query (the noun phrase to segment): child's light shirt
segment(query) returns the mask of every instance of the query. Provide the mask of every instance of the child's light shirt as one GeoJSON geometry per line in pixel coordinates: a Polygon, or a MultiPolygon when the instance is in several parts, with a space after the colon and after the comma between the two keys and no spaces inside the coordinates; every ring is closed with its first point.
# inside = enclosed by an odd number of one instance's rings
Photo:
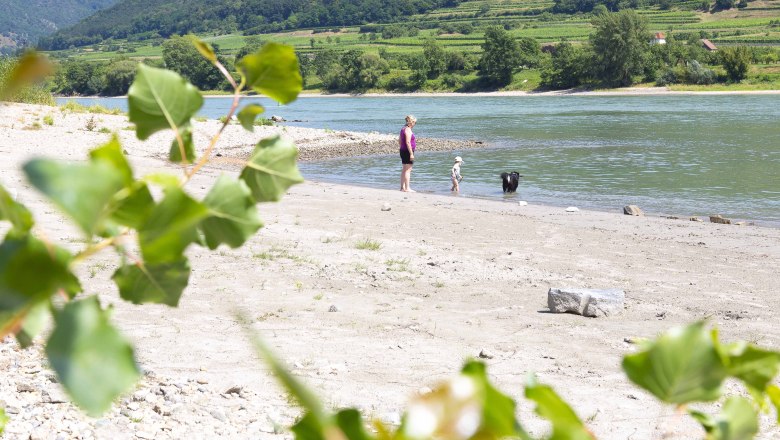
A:
{"type": "Polygon", "coordinates": [[[456,162],[453,166],[451,172],[451,178],[460,180],[462,178],[460,174],[460,162],[456,162]]]}

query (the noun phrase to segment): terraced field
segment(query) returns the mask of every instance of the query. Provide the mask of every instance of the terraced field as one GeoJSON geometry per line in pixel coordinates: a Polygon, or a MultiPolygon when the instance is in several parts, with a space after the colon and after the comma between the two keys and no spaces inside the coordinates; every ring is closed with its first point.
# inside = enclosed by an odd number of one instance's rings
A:
{"type": "MultiPolygon", "coordinates": [[[[553,2],[544,0],[465,0],[458,7],[435,10],[429,13],[411,16],[400,25],[407,29],[414,28],[418,29],[415,35],[382,39],[382,25],[369,28],[356,27],[307,29],[262,35],[263,39],[293,45],[299,53],[315,53],[324,49],[346,50],[353,49],[377,53],[381,50],[392,54],[419,53],[426,39],[434,38],[447,49],[467,53],[479,53],[484,39],[484,28],[489,25],[503,25],[515,38],[530,37],[542,43],[554,43],[566,40],[574,43],[587,41],[592,30],[592,14],[554,14],[550,12],[553,2]],[[467,34],[455,32],[462,30],[467,34]]],[[[695,38],[707,38],[719,46],[737,45],[780,46],[780,0],[764,0],[750,1],[747,7],[714,13],[698,11],[701,0],[684,0],[673,3],[672,9],[662,10],[655,6],[637,10],[648,19],[650,31],[695,38]]],[[[120,56],[135,58],[160,58],[162,53],[161,41],[145,41],[139,42],[113,41],[109,43],[52,53],[56,57],[86,60],[105,60],[120,56]]],[[[220,51],[229,57],[236,53],[245,43],[245,36],[237,34],[224,35],[200,35],[203,39],[219,47],[220,51]]],[[[511,89],[534,87],[539,82],[538,71],[528,71],[517,75],[511,89]]],[[[757,77],[780,78],[780,74],[768,66],[758,66],[757,77]]],[[[429,89],[448,88],[435,81],[428,83],[429,89]]],[[[472,77],[474,73],[463,76],[464,81],[472,77]]],[[[389,77],[400,75],[402,72],[392,72],[389,77]]]]}

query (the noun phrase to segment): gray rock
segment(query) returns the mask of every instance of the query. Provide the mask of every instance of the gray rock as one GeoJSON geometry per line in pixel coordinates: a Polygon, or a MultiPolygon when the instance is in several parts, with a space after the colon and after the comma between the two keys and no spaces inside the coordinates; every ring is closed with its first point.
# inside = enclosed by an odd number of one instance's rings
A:
{"type": "Polygon", "coordinates": [[[391,209],[391,205],[388,203],[384,203],[381,209],[383,211],[390,211],[391,209]]]}
{"type": "Polygon", "coordinates": [[[550,288],[548,292],[548,306],[551,312],[556,313],[565,313],[567,312],[589,317],[604,317],[620,313],[624,309],[625,291],[618,289],[595,289],[573,288],[550,288]]]}
{"type": "Polygon", "coordinates": [[[26,383],[19,383],[21,384],[17,384],[17,392],[21,393],[24,392],[34,392],[35,388],[31,385],[26,383]]]}
{"type": "Polygon", "coordinates": [[[209,411],[209,412],[213,417],[221,422],[226,422],[227,418],[224,412],[218,409],[214,408],[209,411]]]}
{"type": "Polygon", "coordinates": [[[640,208],[636,205],[626,205],[628,206],[624,206],[623,211],[625,215],[638,216],[644,216],[644,214],[640,208]]]}
{"type": "Polygon", "coordinates": [[[328,310],[328,312],[338,312],[339,310],[339,308],[335,305],[331,305],[328,310]]]}
{"type": "Polygon", "coordinates": [[[485,349],[482,349],[479,354],[478,357],[480,358],[487,359],[491,359],[495,356],[492,353],[485,349]]]}
{"type": "Polygon", "coordinates": [[[709,218],[711,223],[726,224],[731,224],[731,219],[725,218],[723,217],[719,214],[715,215],[710,215],[709,218]]]}

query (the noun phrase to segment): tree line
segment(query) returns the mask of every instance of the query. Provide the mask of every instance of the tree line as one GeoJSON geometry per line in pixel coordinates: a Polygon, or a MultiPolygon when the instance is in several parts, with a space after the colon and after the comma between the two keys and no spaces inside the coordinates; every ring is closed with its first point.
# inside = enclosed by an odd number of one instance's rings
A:
{"type": "MultiPolygon", "coordinates": [[[[540,74],[540,86],[545,89],[563,89],[575,87],[624,87],[639,82],[654,82],[660,85],[683,83],[692,84],[711,84],[717,82],[739,82],[747,77],[750,63],[777,62],[780,54],[776,49],[766,48],[732,47],[713,52],[705,50],[697,34],[671,35],[666,44],[653,44],[646,19],[632,10],[597,15],[593,20],[595,31],[584,45],[565,42],[543,47],[533,38],[514,38],[505,28],[494,26],[486,29],[480,53],[469,53],[446,48],[432,38],[426,40],[420,52],[392,53],[383,47],[376,53],[355,49],[340,51],[328,47],[298,55],[301,74],[306,85],[331,92],[362,92],[373,89],[400,92],[420,90],[435,84],[441,89],[459,91],[491,90],[509,86],[517,73],[525,69],[537,69],[540,74]]],[[[65,95],[121,95],[126,93],[135,75],[136,62],[126,58],[120,58],[107,62],[65,61],[50,84],[53,92],[65,95]]],[[[227,82],[200,56],[188,37],[175,36],[162,43],[162,59],[144,61],[154,67],[165,67],[177,72],[203,90],[223,90],[229,87],[227,82]]],[[[230,67],[238,59],[262,46],[262,36],[247,37],[245,46],[233,57],[225,55],[215,46],[215,52],[223,64],[230,67]]]]}

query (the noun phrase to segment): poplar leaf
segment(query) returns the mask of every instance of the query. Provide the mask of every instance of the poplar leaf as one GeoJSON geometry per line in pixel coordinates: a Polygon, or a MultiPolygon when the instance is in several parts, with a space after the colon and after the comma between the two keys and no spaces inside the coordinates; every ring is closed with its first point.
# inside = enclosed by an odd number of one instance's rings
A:
{"type": "Polygon", "coordinates": [[[223,243],[235,248],[239,247],[261,227],[262,223],[258,216],[255,202],[250,190],[244,182],[222,175],[202,202],[209,210],[209,217],[203,220],[200,227],[204,234],[206,243],[210,249],[214,249],[223,243]]]}
{"type": "Polygon", "coordinates": [[[172,307],[177,307],[181,295],[188,282],[191,270],[189,263],[185,257],[176,262],[151,265],[126,265],[119,268],[114,274],[112,278],[117,285],[122,298],[135,304],[154,303],[166,304],[172,307]]]}
{"type": "Polygon", "coordinates": [[[140,246],[146,264],[152,265],[164,263],[173,263],[181,260],[184,251],[188,245],[198,239],[197,226],[208,214],[208,209],[202,204],[194,200],[177,187],[169,187],[162,201],[154,207],[147,220],[138,231],[140,246]]]}
{"type": "Polygon", "coordinates": [[[130,390],[140,376],[139,369],[134,359],[132,347],[109,322],[109,313],[101,308],[97,298],[93,296],[82,300],[68,302],[61,311],[55,314],[55,326],[46,346],[46,351],[50,364],[57,374],[60,382],[76,404],[86,411],[90,416],[96,417],[108,410],[115,399],[121,394],[130,390]]]}
{"type": "Polygon", "coordinates": [[[265,111],[264,107],[258,104],[249,104],[242,109],[237,115],[237,117],[241,124],[243,128],[250,132],[254,132],[254,123],[258,115],[263,113],[265,111]]]}
{"type": "Polygon", "coordinates": [[[136,134],[139,139],[144,140],[158,131],[170,128],[176,130],[190,121],[203,104],[203,98],[198,89],[178,74],[169,70],[150,67],[143,64],[139,64],[137,75],[128,92],[128,109],[129,120],[136,124],[136,134]]]}
{"type": "Polygon", "coordinates": [[[18,235],[24,235],[31,229],[34,223],[31,212],[25,206],[13,199],[10,193],[0,184],[0,220],[10,221],[12,228],[12,233],[18,235]]]}
{"type": "Polygon", "coordinates": [[[23,168],[30,182],[57,205],[80,226],[82,230],[91,236],[101,229],[102,223],[106,216],[107,205],[112,196],[123,187],[122,177],[114,167],[100,161],[86,164],[67,164],[47,159],[33,159],[25,164],[23,168]]]}
{"type": "Polygon", "coordinates": [[[674,328],[650,343],[646,349],[637,353],[625,356],[623,360],[623,368],[630,380],[667,403],[683,404],[695,401],[713,401],[720,397],[722,383],[728,374],[710,334],[704,327],[704,322],[698,322],[689,326],[674,328]]]}
{"type": "Polygon", "coordinates": [[[302,183],[303,179],[298,169],[296,162],[298,152],[297,148],[291,140],[277,136],[260,141],[256,147],[246,166],[239,177],[250,187],[255,201],[259,202],[278,201],[288,188],[295,184],[302,183]]]}
{"type": "Polygon", "coordinates": [[[258,52],[246,56],[240,60],[237,66],[249,86],[259,92],[283,104],[289,103],[295,100],[302,89],[302,79],[299,68],[298,60],[293,47],[274,43],[267,43],[258,52]]]}
{"type": "Polygon", "coordinates": [[[179,134],[183,144],[181,147],[179,144],[178,139],[174,138],[171,145],[169,155],[169,159],[171,162],[178,163],[183,162],[188,164],[195,162],[196,156],[191,123],[188,123],[178,129],[179,134]],[[185,153],[185,160],[182,160],[182,146],[185,153]]]}

